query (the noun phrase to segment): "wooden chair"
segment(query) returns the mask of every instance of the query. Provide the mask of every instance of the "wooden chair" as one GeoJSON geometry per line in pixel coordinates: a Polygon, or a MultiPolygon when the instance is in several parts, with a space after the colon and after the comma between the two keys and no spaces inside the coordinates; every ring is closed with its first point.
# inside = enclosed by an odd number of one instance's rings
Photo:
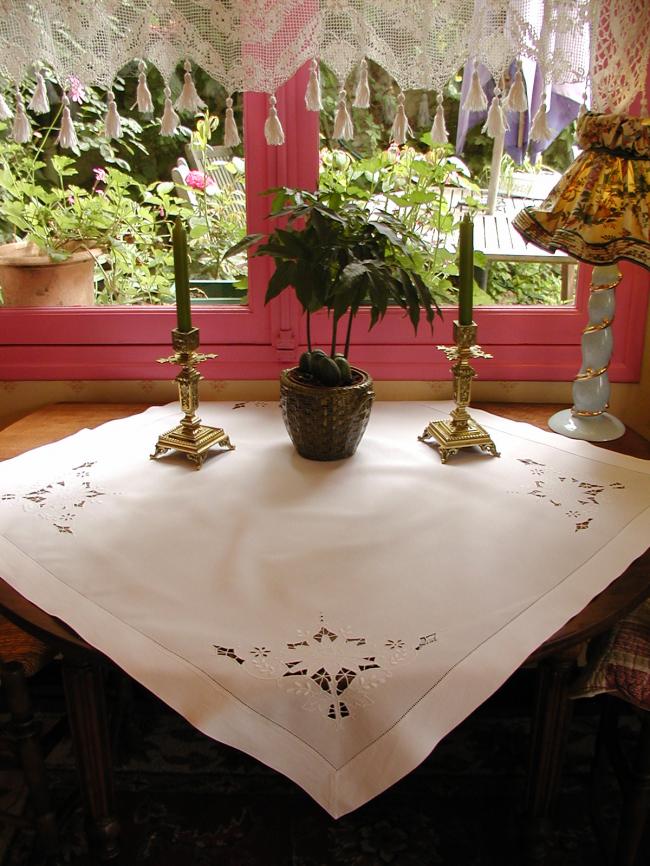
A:
{"type": "Polygon", "coordinates": [[[43,750],[40,738],[40,724],[35,718],[27,684],[28,678],[36,674],[54,658],[54,651],[36,638],[26,633],[4,617],[0,615],[0,686],[4,693],[9,717],[5,732],[10,750],[17,760],[13,766],[20,766],[24,775],[32,818],[0,811],[0,821],[20,826],[35,826],[36,844],[41,854],[48,855],[55,853],[58,848],[58,834],[56,817],[52,805],[48,788],[43,750]]]}
{"type": "Polygon", "coordinates": [[[573,690],[573,697],[583,697],[605,694],[592,768],[592,803],[595,827],[601,834],[606,825],[599,808],[600,792],[608,766],[612,767],[621,789],[622,803],[615,843],[610,859],[613,866],[640,866],[641,847],[648,820],[650,805],[650,599],[618,623],[598,650],[573,690]],[[627,738],[623,734],[622,717],[628,720],[627,738]]]}

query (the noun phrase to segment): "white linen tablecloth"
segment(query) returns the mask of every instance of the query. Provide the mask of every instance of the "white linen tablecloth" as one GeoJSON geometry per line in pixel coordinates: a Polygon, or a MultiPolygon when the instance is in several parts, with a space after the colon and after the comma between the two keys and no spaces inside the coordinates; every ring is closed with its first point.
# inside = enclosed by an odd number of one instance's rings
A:
{"type": "Polygon", "coordinates": [[[501,458],[467,449],[443,466],[435,449],[417,440],[428,421],[449,416],[449,403],[375,403],[367,431],[354,458],[327,464],[304,460],[293,450],[276,404],[203,403],[203,423],[224,427],[237,450],[213,453],[198,472],[179,454],[149,461],[158,435],[178,423],[177,403],[79,433],[0,464],[0,575],[27,598],[61,619],[208,735],[243,750],[293,779],[335,817],[358,807],[416,767],[449,732],[504,682],[529,654],[647,549],[650,532],[650,467],[646,463],[475,410],[472,415],[491,433],[501,458]]]}

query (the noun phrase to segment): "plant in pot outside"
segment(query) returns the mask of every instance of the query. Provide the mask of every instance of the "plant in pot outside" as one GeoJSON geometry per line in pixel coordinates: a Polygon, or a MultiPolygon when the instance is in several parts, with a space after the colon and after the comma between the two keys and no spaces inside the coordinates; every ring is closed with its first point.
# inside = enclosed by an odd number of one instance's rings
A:
{"type": "MultiPolygon", "coordinates": [[[[124,157],[148,152],[138,139],[143,128],[135,118],[122,116],[122,137],[118,142],[106,140],[104,129],[105,100],[76,81],[70,90],[79,146],[61,152],[56,140],[63,107],[53,99],[50,113],[33,117],[33,136],[27,143],[13,141],[10,122],[0,121],[0,237],[8,242],[0,245],[0,301],[5,306],[57,306],[101,304],[159,304],[174,302],[171,230],[176,215],[196,216],[190,204],[175,195],[173,182],[144,182],[136,178],[124,157]]],[[[197,227],[197,237],[190,242],[204,253],[207,244],[197,227]]],[[[29,85],[22,96],[28,102],[29,85]]]]}
{"type": "Polygon", "coordinates": [[[257,244],[253,256],[271,256],[276,266],[268,285],[265,302],[271,301],[287,289],[293,289],[306,317],[307,347],[297,367],[284,370],[281,375],[281,409],[290,437],[301,456],[318,460],[335,460],[353,455],[367,425],[374,395],[371,375],[350,363],[350,347],[353,321],[364,306],[368,309],[370,329],[383,318],[390,306],[402,307],[416,329],[423,311],[430,325],[440,309],[421,273],[427,250],[418,235],[410,230],[400,218],[383,210],[374,210],[330,189],[313,191],[282,189],[276,192],[271,215],[287,222],[267,235],[249,235],[226,253],[232,255],[257,244]],[[331,337],[328,347],[316,348],[311,340],[311,316],[326,309],[331,323],[331,337]]]}
{"type": "Polygon", "coordinates": [[[191,260],[190,287],[193,304],[245,303],[247,286],[247,257],[245,251],[231,257],[225,257],[224,252],[242,239],[246,232],[246,213],[244,161],[238,157],[227,160],[214,159],[210,141],[219,124],[219,119],[206,110],[197,121],[191,136],[190,147],[198,168],[188,172],[183,185],[192,208],[188,217],[191,260]]]}

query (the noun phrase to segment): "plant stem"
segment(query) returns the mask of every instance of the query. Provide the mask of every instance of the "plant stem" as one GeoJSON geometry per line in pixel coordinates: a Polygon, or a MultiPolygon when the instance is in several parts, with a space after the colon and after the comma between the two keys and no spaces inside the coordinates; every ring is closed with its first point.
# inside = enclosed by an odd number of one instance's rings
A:
{"type": "Polygon", "coordinates": [[[339,317],[334,317],[333,321],[332,332],[331,352],[330,352],[332,359],[336,353],[337,331],[338,327],[339,317]]]}
{"type": "Polygon", "coordinates": [[[310,354],[312,350],[311,335],[311,315],[310,311],[306,311],[306,322],[307,344],[307,348],[310,354]]]}
{"type": "Polygon", "coordinates": [[[351,331],[353,322],[354,314],[351,307],[349,315],[344,349],[344,354],[347,360],[349,354],[351,335],[351,331]]]}

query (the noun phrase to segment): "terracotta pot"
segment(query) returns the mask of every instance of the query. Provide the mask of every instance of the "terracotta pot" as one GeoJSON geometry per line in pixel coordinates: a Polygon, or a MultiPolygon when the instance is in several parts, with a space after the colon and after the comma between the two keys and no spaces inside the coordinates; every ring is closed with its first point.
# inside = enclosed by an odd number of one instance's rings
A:
{"type": "Polygon", "coordinates": [[[369,374],[357,368],[352,368],[353,384],[330,387],[313,383],[296,368],[282,370],[280,404],[286,428],[298,453],[305,458],[323,461],[335,460],[349,457],[355,452],[367,426],[374,397],[373,382],[369,374]]]}
{"type": "Polygon", "coordinates": [[[95,258],[102,252],[98,249],[76,251],[62,262],[54,262],[31,244],[23,242],[0,245],[0,283],[5,307],[71,306],[90,305],[94,304],[94,276],[95,258]]]}

